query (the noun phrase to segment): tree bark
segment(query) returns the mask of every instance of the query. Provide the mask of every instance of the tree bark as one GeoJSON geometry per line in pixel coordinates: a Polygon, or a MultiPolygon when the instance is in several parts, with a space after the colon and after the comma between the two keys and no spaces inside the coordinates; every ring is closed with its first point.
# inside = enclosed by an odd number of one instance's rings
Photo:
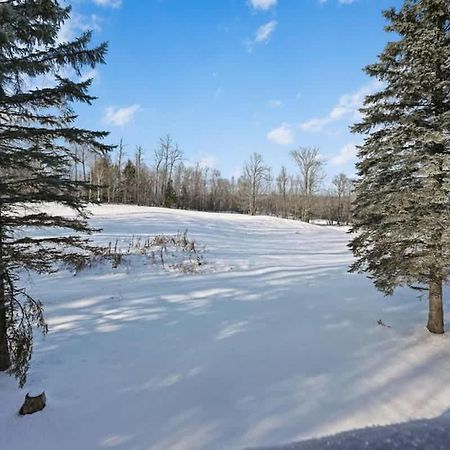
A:
{"type": "MultiPolygon", "coordinates": [[[[4,258],[3,245],[4,234],[2,228],[0,228],[0,371],[5,371],[10,367],[11,363],[8,342],[7,330],[8,328],[7,324],[6,309],[7,305],[6,304],[5,279],[5,270],[3,258],[4,258]]],[[[2,218],[2,211],[0,207],[0,221],[2,218]]]]}
{"type": "Polygon", "coordinates": [[[11,365],[9,349],[8,345],[7,332],[6,307],[4,277],[0,267],[0,371],[4,371],[8,369],[11,365]]]}
{"type": "Polygon", "coordinates": [[[442,280],[432,280],[429,284],[429,311],[428,322],[427,327],[430,332],[436,334],[444,334],[444,317],[443,312],[442,289],[442,280]]]}

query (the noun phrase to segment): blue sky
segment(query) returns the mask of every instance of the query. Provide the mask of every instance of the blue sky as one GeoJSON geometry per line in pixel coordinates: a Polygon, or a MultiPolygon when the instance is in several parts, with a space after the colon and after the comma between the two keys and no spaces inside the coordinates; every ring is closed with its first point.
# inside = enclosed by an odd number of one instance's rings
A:
{"type": "Polygon", "coordinates": [[[384,32],[383,9],[400,6],[401,0],[101,0],[73,0],[73,21],[63,29],[64,36],[70,37],[87,28],[94,28],[96,41],[107,40],[110,46],[106,65],[95,70],[92,93],[99,97],[93,107],[79,109],[81,125],[111,131],[109,141],[114,143],[123,138],[128,156],[133,156],[136,145],[142,145],[146,159],[150,162],[160,136],[170,133],[183,149],[186,159],[191,162],[199,161],[219,169],[224,176],[237,175],[244,162],[252,152],[260,152],[276,174],[282,164],[294,173],[295,169],[288,152],[299,146],[317,146],[326,160],[328,176],[341,172],[353,175],[354,147],[362,138],[350,134],[348,126],[357,119],[357,110],[365,95],[377,89],[376,83],[362,72],[364,65],[374,62],[390,36],[384,32]]]}

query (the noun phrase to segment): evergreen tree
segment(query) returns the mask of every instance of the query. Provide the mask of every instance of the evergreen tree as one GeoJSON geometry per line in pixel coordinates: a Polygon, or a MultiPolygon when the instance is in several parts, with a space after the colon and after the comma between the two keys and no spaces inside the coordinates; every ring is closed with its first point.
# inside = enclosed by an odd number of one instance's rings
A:
{"type": "Polygon", "coordinates": [[[131,203],[135,200],[136,192],[136,167],[130,159],[128,159],[123,171],[122,177],[124,186],[123,190],[124,198],[123,200],[126,204],[127,202],[131,203]]]}
{"type": "Polygon", "coordinates": [[[443,282],[448,279],[450,266],[450,4],[448,0],[406,0],[400,10],[391,9],[383,13],[388,21],[387,31],[396,33],[398,39],[388,44],[375,64],[367,66],[365,72],[381,81],[380,92],[366,98],[362,121],[353,127],[353,131],[367,135],[359,151],[358,173],[360,178],[356,185],[356,195],[353,232],[359,233],[349,245],[357,259],[350,270],[369,273],[377,288],[389,295],[400,285],[428,291],[429,303],[428,331],[435,333],[444,333],[442,291],[443,282]]]}
{"type": "Polygon", "coordinates": [[[0,2],[0,370],[12,373],[24,384],[32,352],[32,329],[36,324],[43,332],[47,330],[41,302],[29,295],[20,283],[20,275],[25,269],[43,273],[54,271],[59,263],[77,263],[92,249],[86,239],[79,235],[34,238],[26,233],[28,227],[68,229],[78,233],[88,233],[92,231],[87,222],[87,214],[79,191],[87,187],[85,181],[70,180],[70,171],[77,156],[76,147],[80,146],[102,155],[111,148],[99,142],[108,134],[75,127],[76,115],[71,107],[72,102],[91,103],[94,98],[87,93],[92,80],[79,81],[84,66],[94,67],[103,62],[107,47],[105,43],[95,48],[89,48],[91,33],[86,32],[71,42],[61,42],[58,37],[61,26],[70,16],[70,7],[62,7],[57,0],[7,0],[0,2]],[[73,219],[42,211],[37,207],[43,202],[55,202],[71,208],[78,213],[73,219]]]}
{"type": "Polygon", "coordinates": [[[170,208],[177,202],[177,198],[172,179],[169,179],[166,190],[165,191],[165,195],[164,206],[170,208]]]}

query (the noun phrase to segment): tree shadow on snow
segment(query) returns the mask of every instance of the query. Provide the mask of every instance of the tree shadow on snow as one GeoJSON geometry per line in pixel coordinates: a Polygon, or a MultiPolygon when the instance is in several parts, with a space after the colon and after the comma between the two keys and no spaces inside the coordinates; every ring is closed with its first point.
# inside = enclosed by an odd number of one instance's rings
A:
{"type": "MultiPolygon", "coordinates": [[[[136,270],[87,271],[75,277],[60,273],[35,286],[47,300],[47,311],[51,330],[44,342],[38,340],[30,374],[29,387],[44,386],[48,394],[48,407],[35,421],[46,421],[46,434],[37,428],[30,428],[35,450],[51,448],[75,449],[79,448],[133,450],[190,450],[239,449],[251,446],[273,445],[375,424],[382,425],[419,417],[431,417],[450,408],[449,342],[447,336],[431,337],[421,328],[414,329],[413,323],[424,323],[425,307],[401,292],[391,300],[384,300],[363,277],[347,275],[340,254],[308,265],[304,260],[287,265],[252,266],[211,274],[184,276],[142,267],[136,270]],[[377,319],[388,320],[392,328],[378,326],[377,319]]],[[[20,448],[22,424],[12,419],[7,424],[16,440],[4,448],[20,448]]]]}

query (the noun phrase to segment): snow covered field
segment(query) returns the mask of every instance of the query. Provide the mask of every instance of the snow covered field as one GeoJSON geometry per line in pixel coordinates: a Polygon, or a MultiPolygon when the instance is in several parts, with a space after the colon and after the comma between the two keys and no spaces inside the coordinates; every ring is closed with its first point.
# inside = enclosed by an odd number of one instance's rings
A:
{"type": "Polygon", "coordinates": [[[450,337],[429,335],[425,329],[427,304],[410,291],[400,291],[392,298],[383,298],[364,276],[346,274],[351,257],[346,247],[348,237],[343,230],[272,218],[120,206],[95,207],[92,223],[104,229],[94,240],[105,244],[120,239],[189,230],[189,235],[207,246],[205,273],[191,275],[170,271],[133,259],[129,265],[96,267],[75,275],[65,271],[48,277],[28,279],[36,296],[44,300],[51,333],[43,340],[38,335],[28,383],[23,391],[18,390],[15,379],[0,374],[0,449],[66,450],[85,449],[156,450],[229,450],[277,444],[357,428],[439,416],[450,408],[450,337]],[[42,389],[47,392],[48,406],[43,412],[22,418],[15,415],[27,390],[35,393],[42,389]],[[379,318],[392,328],[377,325],[379,318]]]}

